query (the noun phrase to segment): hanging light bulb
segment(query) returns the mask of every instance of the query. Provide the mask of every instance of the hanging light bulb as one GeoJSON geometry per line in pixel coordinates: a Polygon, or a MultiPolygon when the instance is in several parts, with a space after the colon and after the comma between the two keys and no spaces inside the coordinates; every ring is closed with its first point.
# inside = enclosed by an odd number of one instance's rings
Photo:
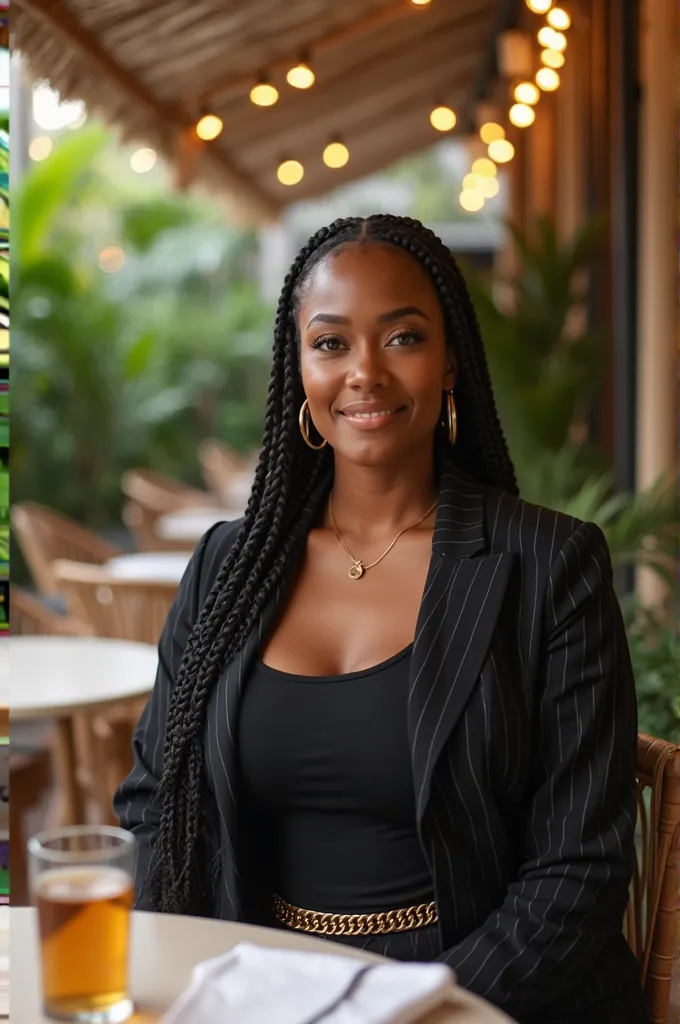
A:
{"type": "Polygon", "coordinates": [[[435,129],[442,132],[448,132],[454,128],[457,120],[455,112],[449,106],[437,106],[430,112],[430,122],[435,129]]]}
{"type": "Polygon", "coordinates": [[[555,35],[555,30],[548,25],[546,25],[541,28],[537,34],[537,38],[538,42],[542,47],[554,49],[553,43],[553,39],[555,35]]]}
{"type": "Polygon", "coordinates": [[[505,130],[501,125],[495,122],[486,122],[481,126],[479,135],[482,141],[487,145],[497,139],[501,139],[505,137],[505,130]]]}
{"type": "Polygon", "coordinates": [[[346,145],[337,139],[327,145],[323,153],[323,161],[329,168],[336,169],[342,168],[348,163],[350,154],[346,145]]]}
{"type": "Polygon", "coordinates": [[[533,12],[537,14],[544,14],[550,10],[553,0],[526,0],[527,7],[533,12]]]}
{"type": "Polygon", "coordinates": [[[281,162],[277,170],[277,176],[282,185],[291,186],[298,184],[302,179],[304,175],[304,167],[299,161],[292,159],[286,159],[281,162]]]}
{"type": "Polygon", "coordinates": [[[483,177],[477,179],[478,183],[478,190],[485,199],[489,199],[498,194],[500,187],[497,178],[493,177],[483,177]]]}
{"type": "Polygon", "coordinates": [[[461,207],[468,212],[479,212],[483,207],[485,202],[484,198],[480,192],[476,190],[463,190],[460,195],[459,200],[461,207]]]}
{"type": "Polygon", "coordinates": [[[272,106],[278,101],[279,95],[278,91],[266,78],[262,77],[253,87],[250,92],[250,98],[252,103],[257,106],[266,107],[272,106]]]}
{"type": "Polygon", "coordinates": [[[509,119],[514,126],[521,128],[525,128],[531,125],[535,119],[535,112],[532,107],[522,103],[516,103],[510,108],[509,115],[509,119]]]}
{"type": "Polygon", "coordinates": [[[550,10],[547,15],[547,21],[552,28],[558,31],[566,31],[571,25],[571,18],[567,11],[558,7],[550,10]]]}
{"type": "Polygon", "coordinates": [[[551,68],[556,69],[563,67],[566,59],[563,53],[561,53],[553,49],[548,48],[541,51],[541,60],[544,65],[551,68]]]}
{"type": "Polygon", "coordinates": [[[410,5],[416,8],[423,8],[429,6],[432,0],[409,0],[410,5]]]}
{"type": "Polygon", "coordinates": [[[540,89],[547,92],[551,92],[557,90],[560,84],[560,78],[558,72],[549,67],[543,67],[536,73],[535,80],[540,89]]]}
{"type": "Polygon", "coordinates": [[[486,157],[481,157],[474,161],[471,168],[471,172],[478,178],[494,178],[497,174],[497,168],[493,160],[486,157]]]}
{"type": "Polygon", "coordinates": [[[479,186],[482,179],[477,177],[474,173],[469,173],[464,176],[462,183],[462,192],[471,191],[477,191],[481,192],[481,188],[479,186]]]}
{"type": "Polygon", "coordinates": [[[554,31],[553,29],[552,40],[549,46],[549,48],[563,54],[566,49],[568,44],[567,37],[562,32],[554,31]]]}
{"type": "Polygon", "coordinates": [[[223,129],[223,120],[218,116],[211,113],[205,113],[200,118],[195,127],[196,134],[202,141],[211,141],[218,137],[223,129]]]}
{"type": "Polygon", "coordinates": [[[147,147],[143,147],[132,153],[130,160],[130,166],[135,172],[141,174],[149,172],[155,165],[157,161],[157,154],[154,149],[147,147]]]}
{"type": "Polygon", "coordinates": [[[289,69],[286,76],[286,80],[291,87],[303,90],[310,88],[315,83],[315,76],[314,72],[307,61],[301,59],[297,64],[289,69]]]}
{"type": "Polygon", "coordinates": [[[533,105],[537,103],[540,97],[540,91],[533,82],[526,81],[518,84],[514,91],[514,97],[518,104],[533,105]]]}
{"type": "Polygon", "coordinates": [[[506,139],[499,139],[492,142],[488,148],[488,154],[490,159],[497,164],[504,164],[510,162],[513,158],[515,154],[515,149],[511,142],[506,139]]]}

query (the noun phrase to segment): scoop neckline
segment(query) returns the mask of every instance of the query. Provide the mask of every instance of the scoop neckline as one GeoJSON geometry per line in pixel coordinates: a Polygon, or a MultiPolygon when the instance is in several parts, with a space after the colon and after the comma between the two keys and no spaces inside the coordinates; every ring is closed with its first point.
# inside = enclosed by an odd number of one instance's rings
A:
{"type": "Polygon", "coordinates": [[[409,645],[387,659],[377,664],[355,672],[335,675],[306,675],[283,671],[265,664],[258,658],[256,662],[256,667],[267,674],[297,682],[308,683],[319,683],[343,681],[363,678],[374,675],[394,665],[409,655],[414,645],[413,640],[409,645]]]}

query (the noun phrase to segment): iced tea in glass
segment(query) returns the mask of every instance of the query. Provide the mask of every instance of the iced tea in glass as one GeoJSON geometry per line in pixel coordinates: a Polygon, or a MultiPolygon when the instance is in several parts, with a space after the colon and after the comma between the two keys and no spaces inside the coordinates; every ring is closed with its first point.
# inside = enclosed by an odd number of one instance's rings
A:
{"type": "Polygon", "coordinates": [[[37,909],[41,952],[44,1013],[53,1019],[84,1024],[120,1024],[132,1015],[133,1005],[128,993],[129,922],[134,892],[135,841],[131,833],[113,827],[96,825],[67,827],[37,834],[28,843],[32,900],[37,909]]]}

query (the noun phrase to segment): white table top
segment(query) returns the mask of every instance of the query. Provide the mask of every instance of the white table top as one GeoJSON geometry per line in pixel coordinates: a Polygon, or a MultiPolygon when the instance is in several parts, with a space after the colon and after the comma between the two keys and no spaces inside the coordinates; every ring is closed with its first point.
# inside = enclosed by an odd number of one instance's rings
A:
{"type": "MultiPolygon", "coordinates": [[[[205,919],[133,912],[131,964],[131,993],[139,1009],[133,1020],[139,1024],[151,1024],[171,1005],[188,984],[193,967],[201,961],[223,954],[243,940],[265,946],[341,954],[373,961],[382,959],[355,949],[290,931],[268,929],[205,919]]],[[[35,911],[27,908],[12,908],[10,930],[10,990],[12,1021],[22,1024],[49,1024],[40,1009],[39,959],[35,911]]],[[[422,1024],[509,1024],[508,1018],[485,1002],[460,989],[457,1002],[445,1011],[429,1014],[422,1024]]]]}
{"type": "Polygon", "coordinates": [[[116,557],[108,561],[105,566],[107,573],[116,578],[133,582],[138,581],[165,583],[179,583],[185,571],[192,552],[188,549],[186,553],[178,552],[153,552],[128,554],[116,557]]]}
{"type": "Polygon", "coordinates": [[[158,660],[156,648],[151,645],[127,641],[89,637],[13,636],[0,645],[0,677],[5,670],[9,673],[11,714],[16,720],[38,717],[66,717],[79,710],[88,710],[106,705],[146,697],[153,688],[158,660]]]}
{"type": "Polygon", "coordinates": [[[186,543],[191,546],[195,546],[207,531],[218,522],[227,521],[232,521],[239,518],[245,513],[245,503],[242,507],[238,507],[207,509],[188,509],[165,514],[158,519],[155,524],[155,531],[158,537],[164,540],[186,543]]]}

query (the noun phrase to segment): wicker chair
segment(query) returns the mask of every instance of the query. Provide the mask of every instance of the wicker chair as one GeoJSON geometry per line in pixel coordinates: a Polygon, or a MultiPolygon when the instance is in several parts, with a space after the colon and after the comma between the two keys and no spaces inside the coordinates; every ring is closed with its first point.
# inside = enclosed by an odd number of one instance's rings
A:
{"type": "Polygon", "coordinates": [[[242,457],[234,449],[222,442],[215,439],[207,439],[199,445],[197,453],[204,480],[208,488],[222,504],[229,508],[231,501],[232,486],[237,478],[253,474],[253,460],[242,457]]]}
{"type": "Polygon", "coordinates": [[[128,500],[123,509],[123,520],[133,535],[138,551],[153,551],[186,550],[186,544],[178,544],[159,538],[155,531],[155,523],[163,514],[189,508],[213,507],[215,501],[205,492],[189,487],[170,477],[145,469],[132,469],[125,472],[121,479],[121,487],[128,500]]]}
{"type": "Polygon", "coordinates": [[[653,1024],[670,1024],[671,984],[679,953],[678,942],[680,923],[680,747],[640,733],[638,737],[637,754],[638,803],[641,834],[640,852],[637,857],[625,923],[626,937],[638,960],[653,1024]]]}
{"type": "Polygon", "coordinates": [[[67,558],[82,562],[101,565],[120,554],[121,550],[74,521],[48,508],[32,502],[23,502],[12,505],[11,512],[12,527],[37,588],[42,595],[55,597],[59,595],[59,590],[51,568],[54,560],[67,558]]]}
{"type": "Polygon", "coordinates": [[[11,635],[93,635],[93,629],[84,622],[78,620],[68,615],[60,615],[49,609],[37,599],[21,588],[13,584],[11,590],[11,635]]]}

